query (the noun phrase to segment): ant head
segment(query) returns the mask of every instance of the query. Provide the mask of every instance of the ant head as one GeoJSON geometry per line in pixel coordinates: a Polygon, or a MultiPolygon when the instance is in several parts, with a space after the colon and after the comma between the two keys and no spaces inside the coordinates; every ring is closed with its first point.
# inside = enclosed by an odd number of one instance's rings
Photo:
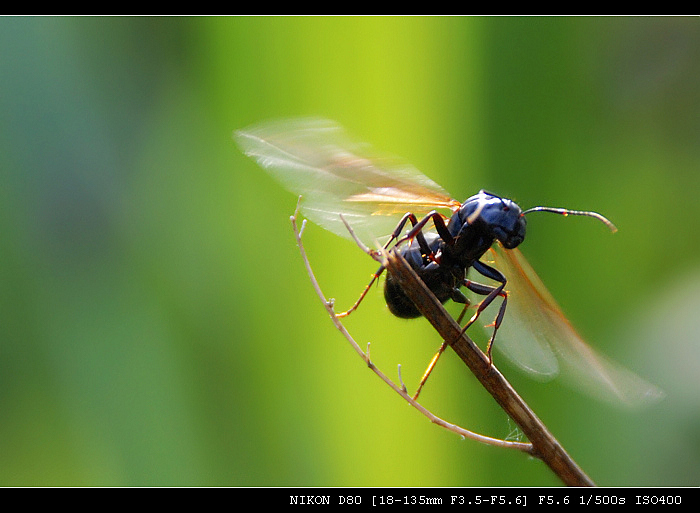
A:
{"type": "Polygon", "coordinates": [[[526,231],[526,220],[520,207],[513,201],[482,190],[478,194],[471,197],[463,204],[460,210],[460,216],[466,224],[476,226],[485,231],[488,236],[498,240],[507,249],[512,249],[516,247],[524,240],[526,231]]]}
{"type": "Polygon", "coordinates": [[[526,231],[526,223],[525,216],[533,212],[546,212],[559,214],[565,216],[573,215],[591,217],[603,223],[613,232],[617,231],[615,225],[602,215],[595,212],[572,210],[562,208],[537,206],[524,211],[513,201],[482,190],[478,194],[471,197],[463,204],[458,212],[462,224],[478,227],[488,236],[498,240],[507,249],[512,249],[518,246],[524,239],[526,231]]]}

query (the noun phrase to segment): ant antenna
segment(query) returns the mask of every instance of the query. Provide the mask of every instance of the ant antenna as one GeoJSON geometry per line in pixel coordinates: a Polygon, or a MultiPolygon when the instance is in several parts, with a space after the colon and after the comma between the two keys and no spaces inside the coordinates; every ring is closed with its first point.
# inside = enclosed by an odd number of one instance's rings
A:
{"type": "Polygon", "coordinates": [[[564,216],[573,215],[592,217],[604,223],[613,233],[617,231],[616,227],[612,222],[602,215],[596,212],[586,211],[570,210],[562,208],[548,207],[538,206],[525,210],[521,215],[525,215],[531,212],[539,211],[546,212],[556,213],[564,216]]]}

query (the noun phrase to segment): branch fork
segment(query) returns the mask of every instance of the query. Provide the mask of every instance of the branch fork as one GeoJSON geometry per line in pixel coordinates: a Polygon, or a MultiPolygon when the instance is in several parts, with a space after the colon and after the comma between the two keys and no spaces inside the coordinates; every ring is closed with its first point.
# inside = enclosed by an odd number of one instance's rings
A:
{"type": "Polygon", "coordinates": [[[453,319],[398,252],[393,249],[386,251],[370,249],[357,238],[349,225],[345,224],[360,248],[387,269],[399,283],[409,297],[442,337],[452,348],[501,407],[518,426],[530,442],[503,440],[478,434],[440,418],[419,403],[409,394],[401,378],[400,364],[398,370],[399,385],[395,383],[370,361],[369,344],[365,353],[347,330],[334,310],[334,300],[325,297],[312,270],[302,242],[302,235],[306,219],[298,227],[297,220],[299,205],[290,218],[300,252],[312,285],[334,324],[360,357],[373,372],[408,403],[434,423],[463,437],[493,446],[518,450],[541,460],[568,486],[596,486],[593,482],[578,466],[481,350],[463,331],[460,325],[453,319]]]}

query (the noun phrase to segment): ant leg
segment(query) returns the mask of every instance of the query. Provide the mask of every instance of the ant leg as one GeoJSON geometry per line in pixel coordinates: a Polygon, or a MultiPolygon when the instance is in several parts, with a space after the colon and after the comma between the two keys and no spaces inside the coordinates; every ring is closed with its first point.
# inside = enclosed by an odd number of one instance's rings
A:
{"type": "Polygon", "coordinates": [[[409,212],[403,216],[392,233],[388,242],[384,245],[384,249],[387,249],[391,242],[396,239],[403,229],[406,223],[409,219],[414,227],[417,222],[417,219],[413,213],[409,212]]]}
{"type": "MultiPolygon", "coordinates": [[[[418,388],[413,397],[414,400],[417,400],[418,396],[436,364],[439,358],[445,350],[447,346],[447,342],[443,342],[439,349],[430,362],[419,384],[418,388]]],[[[453,292],[452,300],[456,302],[463,303],[465,305],[461,312],[457,322],[461,324],[461,321],[467,310],[470,305],[469,299],[465,296],[456,287],[453,292]]]]}
{"type": "Polygon", "coordinates": [[[414,224],[412,230],[403,238],[397,241],[396,246],[406,241],[415,237],[420,239],[422,236],[422,230],[428,223],[432,219],[434,225],[440,237],[446,244],[450,246],[454,244],[454,239],[447,228],[442,215],[434,210],[433,210],[422,219],[414,224]]]}
{"type": "Polygon", "coordinates": [[[346,317],[351,313],[356,310],[366,295],[373,284],[385,270],[385,266],[381,266],[372,276],[372,278],[368,285],[365,288],[358,299],[352,307],[344,312],[336,314],[337,318],[342,318],[346,317]]]}
{"type": "MultiPolygon", "coordinates": [[[[379,270],[372,275],[372,279],[363,291],[358,299],[353,306],[344,312],[337,314],[337,317],[341,318],[346,317],[351,313],[356,310],[366,295],[373,284],[383,272],[385,268],[382,265],[379,270]]],[[[414,227],[418,222],[418,221],[414,214],[409,212],[404,215],[391,235],[390,238],[384,246],[384,249],[387,249],[393,240],[396,240],[409,220],[414,227]]],[[[415,235],[422,251],[427,254],[431,253],[426,241],[422,233],[415,235]]]]}
{"type": "Polygon", "coordinates": [[[417,400],[420,393],[423,387],[436,364],[439,358],[447,347],[447,342],[443,342],[440,347],[437,353],[433,357],[430,362],[424,374],[414,395],[413,396],[413,400],[417,400]]]}
{"type": "Polygon", "coordinates": [[[422,253],[429,255],[432,253],[421,230],[416,233],[414,233],[416,225],[418,224],[418,220],[414,214],[409,212],[404,215],[391,235],[390,238],[384,246],[384,249],[387,249],[393,240],[397,240],[396,247],[406,239],[415,237],[419,244],[422,253]],[[413,227],[410,233],[414,234],[409,237],[405,237],[399,241],[398,238],[402,231],[407,221],[410,221],[413,227]]]}
{"type": "Polygon", "coordinates": [[[466,297],[457,287],[453,291],[451,298],[454,302],[464,304],[464,306],[457,319],[457,323],[461,325],[461,323],[471,303],[468,297],[466,297]]]}
{"type": "MultiPolygon", "coordinates": [[[[384,249],[388,248],[392,241],[398,238],[407,222],[410,221],[413,227],[411,230],[411,238],[415,237],[419,244],[422,253],[434,259],[434,256],[426,241],[420,228],[416,233],[416,225],[419,223],[414,214],[409,212],[404,215],[397,225],[388,242],[384,245],[384,249]]],[[[337,314],[337,317],[341,318],[346,317],[351,313],[356,310],[364,298],[375,281],[384,271],[383,265],[379,270],[372,275],[372,279],[363,291],[358,299],[352,307],[345,311],[337,314]]],[[[408,236],[395,244],[397,245],[408,238],[408,236]]],[[[441,223],[443,219],[436,213],[441,223]]],[[[423,225],[428,221],[424,221],[423,225]]]]}
{"type": "Polygon", "coordinates": [[[484,295],[487,297],[480,302],[475,313],[462,330],[462,334],[477,320],[482,311],[492,303],[495,298],[499,296],[503,298],[499,311],[492,325],[494,329],[487,346],[487,355],[490,366],[493,362],[492,355],[492,350],[496,335],[504,317],[507,305],[507,300],[508,292],[503,290],[506,284],[506,280],[502,273],[495,269],[478,261],[473,264],[474,269],[484,276],[500,283],[498,287],[489,286],[466,280],[464,284],[468,289],[480,295],[484,295]]]}

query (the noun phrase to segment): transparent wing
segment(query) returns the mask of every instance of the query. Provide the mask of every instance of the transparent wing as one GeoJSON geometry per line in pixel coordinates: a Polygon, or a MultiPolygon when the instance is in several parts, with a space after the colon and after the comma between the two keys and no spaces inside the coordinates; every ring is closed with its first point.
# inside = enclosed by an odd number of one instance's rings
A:
{"type": "Polygon", "coordinates": [[[395,230],[398,217],[410,211],[419,216],[437,208],[456,209],[461,204],[453,199],[437,184],[411,166],[392,157],[369,154],[369,146],[351,141],[339,125],[329,120],[311,118],[268,123],[250,127],[234,133],[234,138],[245,154],[256,159],[258,163],[289,190],[302,197],[302,211],[305,216],[321,226],[343,237],[351,238],[340,217],[341,213],[362,241],[369,245],[395,230]]]}
{"type": "Polygon", "coordinates": [[[562,378],[570,385],[598,399],[618,404],[623,404],[634,407],[660,399],[663,395],[662,391],[625,368],[612,362],[596,352],[585,343],[562,313],[556,302],[519,250],[507,250],[494,244],[495,266],[507,277],[506,289],[509,293],[506,315],[496,337],[495,346],[516,365],[543,379],[551,379],[561,371],[562,378]]]}

